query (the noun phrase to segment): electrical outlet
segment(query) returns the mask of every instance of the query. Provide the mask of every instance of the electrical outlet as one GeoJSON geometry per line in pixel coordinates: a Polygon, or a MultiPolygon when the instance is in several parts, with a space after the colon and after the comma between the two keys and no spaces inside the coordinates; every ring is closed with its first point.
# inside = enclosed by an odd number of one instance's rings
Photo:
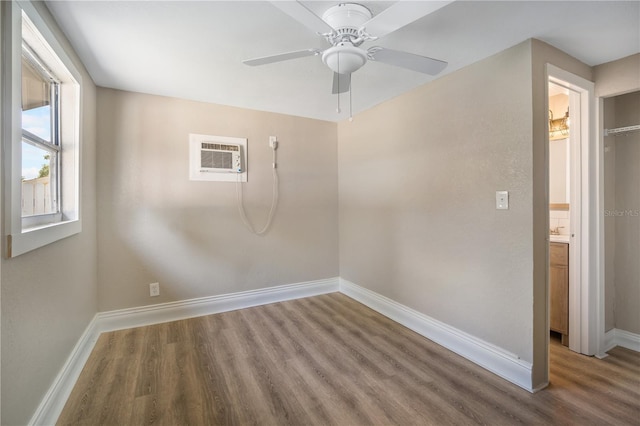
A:
{"type": "Polygon", "coordinates": [[[270,148],[275,149],[277,148],[278,144],[277,137],[275,136],[270,136],[269,139],[269,144],[270,148]]]}
{"type": "Polygon", "coordinates": [[[157,283],[150,283],[149,285],[150,295],[151,297],[155,297],[160,295],[160,290],[159,283],[155,282],[157,283]]]}

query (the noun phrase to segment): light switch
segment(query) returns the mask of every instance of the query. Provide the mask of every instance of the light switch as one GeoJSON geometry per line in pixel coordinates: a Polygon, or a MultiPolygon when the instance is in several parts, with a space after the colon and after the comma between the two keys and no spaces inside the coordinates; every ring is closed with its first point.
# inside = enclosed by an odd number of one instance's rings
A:
{"type": "Polygon", "coordinates": [[[509,202],[508,191],[496,191],[496,209],[509,209],[509,202]]]}

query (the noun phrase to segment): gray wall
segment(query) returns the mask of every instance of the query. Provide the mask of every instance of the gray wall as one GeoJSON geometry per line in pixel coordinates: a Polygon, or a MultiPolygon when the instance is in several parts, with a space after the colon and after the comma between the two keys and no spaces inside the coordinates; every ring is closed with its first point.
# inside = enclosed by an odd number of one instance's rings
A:
{"type": "Polygon", "coordinates": [[[340,233],[340,272],[342,277],[516,354],[532,362],[533,277],[532,246],[532,144],[531,46],[527,42],[439,79],[360,114],[352,121],[339,124],[340,233]],[[510,210],[495,209],[495,190],[510,190],[510,210]]]}
{"type": "MultiPolygon", "coordinates": [[[[605,182],[605,195],[613,199],[613,208],[606,209],[612,214],[605,216],[605,222],[610,251],[606,252],[606,265],[613,270],[606,275],[610,279],[606,296],[609,297],[606,314],[608,329],[615,328],[635,333],[640,333],[640,265],[638,258],[640,247],[640,133],[636,132],[607,138],[606,144],[610,147],[607,154],[613,158],[604,160],[612,168],[604,175],[611,180],[605,182]]],[[[640,91],[607,99],[606,108],[608,104],[613,110],[613,117],[606,115],[604,124],[606,128],[622,127],[640,124],[640,91]]]]}
{"type": "MultiPolygon", "coordinates": [[[[617,136],[615,141],[617,153],[616,162],[616,211],[623,215],[616,216],[615,235],[616,240],[615,269],[616,297],[615,310],[616,328],[638,334],[640,330],[640,264],[638,260],[640,256],[640,132],[636,132],[621,136],[617,136]]],[[[640,91],[631,94],[616,96],[616,127],[621,127],[640,124],[640,91]]]]}
{"type": "Polygon", "coordinates": [[[599,65],[593,68],[593,72],[595,84],[595,95],[599,97],[608,97],[640,90],[640,53],[614,61],[599,65]]]}
{"type": "MultiPolygon", "coordinates": [[[[622,218],[613,214],[605,217],[605,331],[615,328],[640,334],[640,271],[637,260],[640,249],[640,217],[623,214],[622,218]]],[[[620,127],[639,123],[640,111],[640,53],[594,67],[594,78],[597,96],[603,98],[604,128],[620,127]]],[[[604,181],[605,211],[639,210],[639,194],[637,189],[640,185],[638,167],[640,163],[639,144],[640,132],[615,137],[611,136],[604,138],[604,146],[607,150],[604,154],[604,181]]]]}
{"type": "Polygon", "coordinates": [[[548,251],[547,146],[546,64],[550,63],[591,80],[591,69],[560,51],[537,40],[530,40],[428,84],[358,115],[352,123],[344,122],[339,125],[340,218],[340,272],[342,277],[514,353],[533,364],[533,386],[539,386],[547,382],[548,333],[546,280],[548,251]],[[510,210],[501,211],[495,209],[495,190],[510,190],[510,210]]]}
{"type": "MultiPolygon", "coordinates": [[[[2,424],[11,425],[27,424],[83,332],[97,311],[97,260],[96,215],[95,128],[96,124],[95,87],[78,58],[72,57],[83,78],[81,140],[82,233],[11,259],[2,258],[1,263],[1,330],[2,424]]],[[[37,8],[41,11],[61,41],[65,39],[42,4],[35,3],[37,8]]],[[[72,52],[71,46],[64,42],[68,52],[72,52]]],[[[7,241],[3,232],[2,243],[7,241]]]]}
{"type": "Polygon", "coordinates": [[[99,306],[102,311],[215,295],[338,276],[337,131],[335,123],[243,109],[106,89],[98,89],[98,224],[99,306]],[[193,182],[188,180],[188,133],[248,138],[248,181],[245,185],[245,206],[250,220],[259,228],[265,223],[272,198],[272,163],[268,137],[273,134],[279,138],[278,161],[280,202],[271,228],[264,236],[255,236],[244,228],[238,213],[235,182],[193,182]],[[161,297],[150,298],[148,285],[152,282],[160,282],[161,297]]]}

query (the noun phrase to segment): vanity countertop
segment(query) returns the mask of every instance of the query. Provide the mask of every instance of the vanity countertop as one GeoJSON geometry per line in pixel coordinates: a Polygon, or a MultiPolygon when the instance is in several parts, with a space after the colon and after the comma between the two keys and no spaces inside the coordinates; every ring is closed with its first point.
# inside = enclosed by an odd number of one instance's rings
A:
{"type": "Polygon", "coordinates": [[[570,236],[565,234],[566,235],[555,235],[551,234],[550,237],[550,242],[567,243],[567,245],[570,241],[570,236]]]}

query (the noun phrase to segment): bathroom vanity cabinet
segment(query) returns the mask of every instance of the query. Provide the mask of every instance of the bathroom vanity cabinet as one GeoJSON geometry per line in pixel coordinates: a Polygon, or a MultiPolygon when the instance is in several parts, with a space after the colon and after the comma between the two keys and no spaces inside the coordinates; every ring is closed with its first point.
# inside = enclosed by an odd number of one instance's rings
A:
{"type": "Polygon", "coordinates": [[[564,243],[550,242],[550,328],[551,330],[562,334],[562,344],[568,345],[569,323],[569,244],[564,243]]]}

